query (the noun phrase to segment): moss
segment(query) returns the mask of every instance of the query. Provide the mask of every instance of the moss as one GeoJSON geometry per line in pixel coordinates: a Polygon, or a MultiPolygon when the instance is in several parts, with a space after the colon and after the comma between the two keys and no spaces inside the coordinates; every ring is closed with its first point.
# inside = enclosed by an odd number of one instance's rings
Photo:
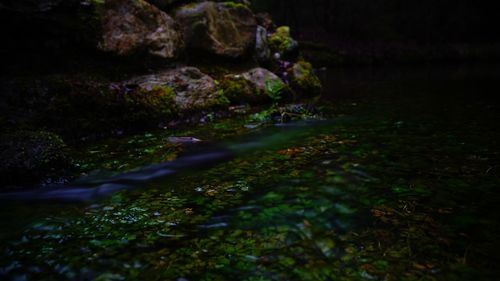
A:
{"type": "Polygon", "coordinates": [[[0,185],[7,185],[14,184],[18,185],[35,184],[45,181],[52,181],[57,180],[69,170],[72,166],[72,161],[67,153],[68,151],[66,146],[62,139],[56,134],[43,131],[19,131],[0,136],[0,159],[2,159],[0,166],[0,185]]]}
{"type": "Polygon", "coordinates": [[[131,93],[122,94],[123,104],[118,103],[115,105],[119,108],[123,106],[123,117],[126,122],[139,125],[142,123],[146,123],[150,120],[157,120],[157,121],[173,117],[178,111],[175,101],[175,93],[172,88],[164,86],[154,86],[149,89],[143,89],[141,88],[131,93]]]}
{"type": "Polygon", "coordinates": [[[235,103],[247,102],[253,99],[256,93],[256,90],[252,83],[241,77],[227,76],[221,81],[219,87],[223,90],[225,95],[230,102],[234,104],[235,103]]]}
{"type": "Polygon", "coordinates": [[[155,127],[162,121],[168,120],[174,117],[178,111],[175,101],[175,93],[171,88],[158,86],[147,89],[132,89],[117,86],[110,90],[107,82],[83,81],[61,81],[59,87],[55,88],[55,92],[39,119],[42,124],[47,124],[70,138],[77,138],[88,135],[106,135],[115,130],[131,130],[155,127]]]}
{"type": "Polygon", "coordinates": [[[219,88],[216,93],[216,106],[226,106],[230,104],[231,103],[229,99],[227,97],[223,89],[219,88]]]}
{"type": "Polygon", "coordinates": [[[292,87],[297,91],[302,94],[309,95],[320,94],[322,87],[320,79],[314,74],[313,67],[310,63],[302,60],[300,60],[292,67],[290,75],[292,78],[292,87]]]}
{"type": "Polygon", "coordinates": [[[278,100],[282,98],[282,94],[284,93],[286,86],[281,80],[266,80],[265,83],[265,92],[270,98],[274,100],[278,100]]]}
{"type": "Polygon", "coordinates": [[[248,9],[248,6],[242,3],[237,3],[233,1],[225,1],[227,2],[223,2],[223,5],[229,8],[240,9],[248,9]]]}
{"type": "Polygon", "coordinates": [[[291,37],[290,32],[290,28],[287,26],[282,26],[277,28],[276,32],[271,35],[268,39],[269,47],[273,53],[279,53],[284,55],[293,51],[299,44],[291,37]]]}

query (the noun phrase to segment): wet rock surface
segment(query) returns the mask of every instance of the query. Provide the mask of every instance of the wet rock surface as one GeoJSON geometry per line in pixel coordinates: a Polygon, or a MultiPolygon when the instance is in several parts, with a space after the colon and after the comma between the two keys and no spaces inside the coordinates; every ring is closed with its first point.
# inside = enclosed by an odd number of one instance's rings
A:
{"type": "Polygon", "coordinates": [[[190,4],[182,7],[175,13],[175,18],[183,28],[184,38],[188,48],[204,51],[212,54],[234,58],[240,57],[248,53],[255,44],[256,21],[252,12],[246,5],[230,2],[218,3],[207,1],[202,3],[190,4]]]}
{"type": "Polygon", "coordinates": [[[129,87],[138,87],[146,91],[150,91],[156,86],[169,87],[173,89],[175,93],[175,102],[181,111],[186,111],[213,107],[220,103],[219,98],[214,80],[209,76],[203,73],[199,69],[192,67],[183,67],[181,68],[163,71],[155,74],[137,77],[123,83],[129,87]]]}
{"type": "Polygon", "coordinates": [[[183,42],[177,26],[171,17],[154,6],[142,0],[131,1],[125,0],[112,0],[106,1],[103,6],[102,19],[102,35],[99,47],[101,50],[111,52],[120,55],[130,55],[141,51],[145,51],[151,55],[163,58],[173,58],[182,51],[183,46],[183,42]]]}

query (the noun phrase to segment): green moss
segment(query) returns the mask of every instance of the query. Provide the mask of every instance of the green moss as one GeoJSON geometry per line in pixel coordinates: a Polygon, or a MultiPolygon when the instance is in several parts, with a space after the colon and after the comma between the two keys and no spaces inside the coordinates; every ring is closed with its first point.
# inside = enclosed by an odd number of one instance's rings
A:
{"type": "Polygon", "coordinates": [[[172,88],[164,86],[154,86],[150,89],[139,89],[134,92],[125,94],[123,96],[123,104],[119,103],[115,105],[119,107],[123,106],[124,111],[123,116],[126,121],[134,123],[138,122],[139,123],[147,122],[147,120],[160,120],[172,117],[177,113],[178,109],[175,102],[175,93],[172,88]]]}
{"type": "Polygon", "coordinates": [[[268,39],[269,46],[272,52],[275,53],[286,54],[292,51],[297,47],[298,43],[291,37],[290,32],[290,28],[287,26],[282,26],[277,28],[276,32],[271,35],[268,39]]]}
{"type": "Polygon", "coordinates": [[[238,3],[231,1],[225,1],[227,2],[223,2],[223,5],[229,8],[239,9],[243,8],[244,9],[248,9],[248,6],[242,3],[238,3]]]}
{"type": "Polygon", "coordinates": [[[228,100],[232,103],[248,102],[255,98],[257,92],[255,88],[252,83],[240,77],[226,76],[220,83],[220,87],[223,91],[228,100]]]}
{"type": "Polygon", "coordinates": [[[230,104],[231,103],[230,101],[225,94],[224,90],[220,88],[219,88],[216,93],[216,100],[217,106],[226,106],[230,104]]]}
{"type": "Polygon", "coordinates": [[[301,93],[308,95],[315,94],[320,94],[322,87],[320,79],[314,74],[313,67],[310,63],[302,60],[299,60],[293,67],[291,71],[292,83],[293,88],[301,93]]]}
{"type": "Polygon", "coordinates": [[[284,93],[286,86],[281,80],[266,80],[265,83],[265,93],[272,99],[276,101],[282,98],[282,94],[284,93]]]}

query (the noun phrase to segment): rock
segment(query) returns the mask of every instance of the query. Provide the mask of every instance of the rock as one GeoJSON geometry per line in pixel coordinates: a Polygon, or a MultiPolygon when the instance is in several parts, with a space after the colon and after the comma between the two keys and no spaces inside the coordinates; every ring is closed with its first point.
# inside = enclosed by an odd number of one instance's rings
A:
{"type": "Polygon", "coordinates": [[[52,133],[40,131],[36,132],[28,131],[20,131],[0,136],[0,166],[0,185],[8,185],[13,184],[20,185],[37,184],[43,181],[50,181],[59,180],[72,166],[72,161],[68,155],[66,146],[59,136],[52,133]]]}
{"type": "Polygon", "coordinates": [[[241,74],[242,77],[253,84],[256,88],[258,90],[264,91],[268,88],[270,83],[274,84],[278,84],[284,87],[285,85],[281,79],[277,75],[270,71],[266,69],[258,67],[260,68],[254,68],[247,72],[241,74]]]}
{"type": "Polygon", "coordinates": [[[98,49],[118,55],[124,56],[133,55],[137,53],[148,53],[161,58],[173,58],[182,51],[183,47],[182,37],[178,27],[170,16],[144,0],[51,0],[24,0],[20,1],[6,1],[5,5],[0,3],[0,21],[2,27],[17,26],[19,30],[15,32],[5,28],[0,28],[10,40],[2,47],[14,53],[18,52],[19,46],[24,46],[26,55],[38,54],[59,55],[55,58],[80,52],[84,49],[98,49]]]}
{"type": "Polygon", "coordinates": [[[238,3],[230,2],[217,3],[209,1],[199,3],[186,5],[177,10],[175,17],[178,22],[183,28],[184,40],[188,48],[222,56],[233,58],[241,57],[248,53],[253,47],[255,43],[255,37],[257,25],[253,13],[246,5],[238,3]]]}
{"type": "Polygon", "coordinates": [[[199,139],[194,137],[179,137],[171,136],[173,137],[168,137],[166,140],[171,143],[176,144],[193,144],[198,143],[203,141],[199,139]]]}
{"type": "Polygon", "coordinates": [[[256,13],[256,20],[258,24],[259,25],[263,27],[267,30],[275,30],[276,28],[276,26],[273,21],[272,16],[268,13],[266,12],[256,13]]]}
{"type": "Polygon", "coordinates": [[[183,47],[182,37],[173,19],[165,13],[154,6],[142,0],[107,0],[103,6],[101,14],[102,33],[99,48],[104,51],[111,52],[120,55],[132,55],[144,51],[154,56],[170,59],[175,57],[183,47]]]}
{"type": "Polygon", "coordinates": [[[284,82],[276,75],[267,69],[261,68],[255,68],[237,75],[227,75],[221,83],[221,87],[223,90],[226,97],[232,102],[240,102],[261,103],[267,101],[271,98],[276,100],[281,98],[283,95],[288,93],[288,88],[284,82]]]}
{"type": "Polygon", "coordinates": [[[255,55],[255,59],[259,62],[260,62],[264,63],[269,61],[271,57],[271,51],[269,47],[267,39],[268,35],[266,28],[263,27],[258,25],[256,34],[255,55]]]}
{"type": "Polygon", "coordinates": [[[277,28],[276,32],[270,35],[268,39],[269,45],[273,53],[278,53],[282,57],[293,56],[298,50],[298,42],[294,40],[291,36],[290,32],[290,28],[287,26],[282,26],[277,28]]]}
{"type": "Polygon", "coordinates": [[[137,87],[145,91],[148,91],[157,87],[169,87],[173,89],[175,93],[175,102],[178,108],[182,111],[191,111],[205,109],[220,105],[227,103],[225,99],[217,89],[215,82],[211,77],[203,73],[199,69],[192,67],[183,67],[176,69],[168,70],[155,74],[138,77],[122,83],[131,88],[137,87]]]}
{"type": "Polygon", "coordinates": [[[257,91],[254,85],[249,81],[245,79],[240,75],[227,75],[219,82],[219,88],[222,89],[224,96],[229,100],[231,104],[261,103],[267,100],[266,95],[263,95],[261,91],[257,91]]]}
{"type": "Polygon", "coordinates": [[[320,94],[322,87],[320,79],[316,75],[311,64],[305,61],[299,61],[293,65],[289,71],[289,74],[291,78],[291,82],[292,88],[301,94],[309,96],[314,95],[320,94]]]}
{"type": "Polygon", "coordinates": [[[162,10],[166,11],[173,7],[174,5],[187,1],[179,0],[145,0],[148,2],[162,10]]]}

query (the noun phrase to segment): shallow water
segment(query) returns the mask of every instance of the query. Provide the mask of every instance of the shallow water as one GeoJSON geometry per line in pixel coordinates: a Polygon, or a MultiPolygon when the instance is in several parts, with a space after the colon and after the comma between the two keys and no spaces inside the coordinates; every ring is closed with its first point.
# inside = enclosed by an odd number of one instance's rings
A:
{"type": "Polygon", "coordinates": [[[321,72],[328,89],[318,104],[326,120],[244,127],[245,119],[193,130],[193,137],[208,140],[209,144],[195,145],[171,163],[151,165],[143,161],[161,162],[167,156],[153,157],[169,149],[160,145],[168,132],[148,134],[126,141],[130,147],[145,143],[147,147],[161,147],[148,156],[139,153],[121,157],[128,149],[114,151],[111,158],[120,160],[115,166],[146,164],[141,170],[127,173],[98,173],[81,181],[88,186],[115,183],[127,186],[122,191],[86,198],[91,200],[79,203],[3,201],[0,209],[2,246],[0,264],[0,278],[9,280],[267,280],[496,280],[498,271],[500,241],[496,231],[500,223],[499,134],[500,109],[497,101],[499,68],[487,66],[340,69],[321,72]],[[219,157],[199,158],[216,152],[219,157]],[[167,169],[176,173],[155,173],[167,169]]]}

